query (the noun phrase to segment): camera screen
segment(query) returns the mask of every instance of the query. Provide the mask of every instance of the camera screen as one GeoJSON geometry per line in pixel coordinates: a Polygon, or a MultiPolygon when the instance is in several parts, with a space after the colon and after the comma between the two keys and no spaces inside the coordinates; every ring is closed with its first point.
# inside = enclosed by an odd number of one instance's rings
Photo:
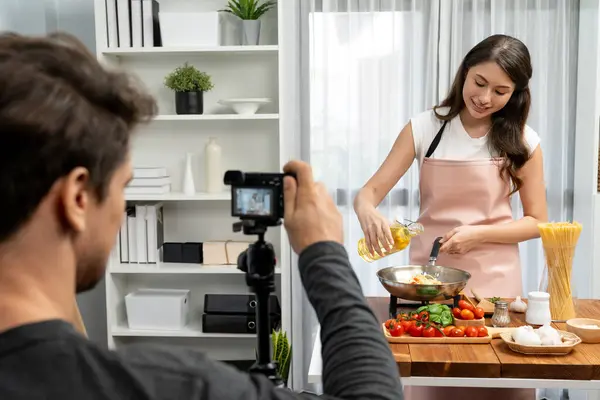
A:
{"type": "Polygon", "coordinates": [[[269,216],[272,214],[273,190],[269,188],[235,188],[234,192],[233,205],[234,211],[237,216],[269,216]]]}

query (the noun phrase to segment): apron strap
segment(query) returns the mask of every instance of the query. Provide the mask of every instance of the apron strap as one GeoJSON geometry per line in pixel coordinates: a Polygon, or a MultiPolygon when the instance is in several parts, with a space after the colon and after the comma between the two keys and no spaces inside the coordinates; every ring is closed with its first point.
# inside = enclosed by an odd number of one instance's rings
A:
{"type": "Polygon", "coordinates": [[[443,132],[448,121],[444,121],[443,125],[441,127],[437,133],[429,147],[425,156],[425,158],[429,158],[434,152],[438,146],[441,140],[443,132]]]}

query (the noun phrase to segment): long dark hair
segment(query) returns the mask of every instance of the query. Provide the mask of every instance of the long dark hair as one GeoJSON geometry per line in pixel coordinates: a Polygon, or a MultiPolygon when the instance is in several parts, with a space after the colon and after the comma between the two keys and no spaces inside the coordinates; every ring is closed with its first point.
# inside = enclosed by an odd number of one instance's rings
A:
{"type": "Polygon", "coordinates": [[[531,97],[528,84],[532,74],[532,69],[529,51],[523,42],[510,36],[497,34],[490,36],[479,43],[469,51],[463,60],[458,70],[448,95],[434,110],[437,118],[447,121],[456,117],[465,106],[463,95],[463,88],[469,68],[484,62],[494,61],[508,75],[515,85],[515,89],[506,105],[491,116],[492,124],[488,141],[490,148],[500,157],[504,160],[499,172],[504,177],[508,175],[512,184],[511,195],[519,190],[522,184],[518,171],[529,160],[529,152],[524,140],[524,130],[530,109],[531,97]],[[439,115],[436,109],[440,107],[450,107],[449,112],[445,115],[439,115]]]}

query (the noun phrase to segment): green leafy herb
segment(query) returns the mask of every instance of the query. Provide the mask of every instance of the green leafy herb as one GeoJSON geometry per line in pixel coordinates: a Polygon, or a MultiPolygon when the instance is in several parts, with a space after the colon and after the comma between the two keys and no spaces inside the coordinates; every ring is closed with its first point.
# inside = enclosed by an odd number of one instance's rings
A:
{"type": "Polygon", "coordinates": [[[501,298],[499,297],[492,297],[491,299],[490,297],[490,302],[492,303],[496,303],[496,302],[501,300],[501,298]]]}
{"type": "Polygon", "coordinates": [[[446,305],[440,304],[429,304],[431,305],[422,306],[417,309],[415,313],[419,313],[426,310],[429,314],[429,321],[437,323],[445,327],[452,324],[454,320],[452,315],[451,308],[446,305]]]}

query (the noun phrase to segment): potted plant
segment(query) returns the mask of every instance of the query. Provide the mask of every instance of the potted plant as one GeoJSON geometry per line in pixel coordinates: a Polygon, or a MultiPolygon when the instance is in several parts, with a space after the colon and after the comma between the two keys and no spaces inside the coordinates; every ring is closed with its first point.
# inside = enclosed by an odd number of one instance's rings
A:
{"type": "Polygon", "coordinates": [[[287,333],[280,329],[276,331],[274,329],[271,336],[273,359],[277,366],[277,371],[283,382],[287,387],[291,358],[291,353],[292,351],[291,346],[287,337],[287,333]]]}
{"type": "Polygon", "coordinates": [[[186,63],[182,66],[178,67],[165,77],[165,86],[175,92],[176,114],[203,114],[203,96],[204,92],[210,91],[214,86],[209,75],[186,63]]]}
{"type": "Polygon", "coordinates": [[[278,2],[269,0],[261,3],[261,0],[229,0],[226,8],[220,11],[231,13],[242,20],[242,45],[258,45],[260,32],[261,23],[260,18],[278,2]]]}

